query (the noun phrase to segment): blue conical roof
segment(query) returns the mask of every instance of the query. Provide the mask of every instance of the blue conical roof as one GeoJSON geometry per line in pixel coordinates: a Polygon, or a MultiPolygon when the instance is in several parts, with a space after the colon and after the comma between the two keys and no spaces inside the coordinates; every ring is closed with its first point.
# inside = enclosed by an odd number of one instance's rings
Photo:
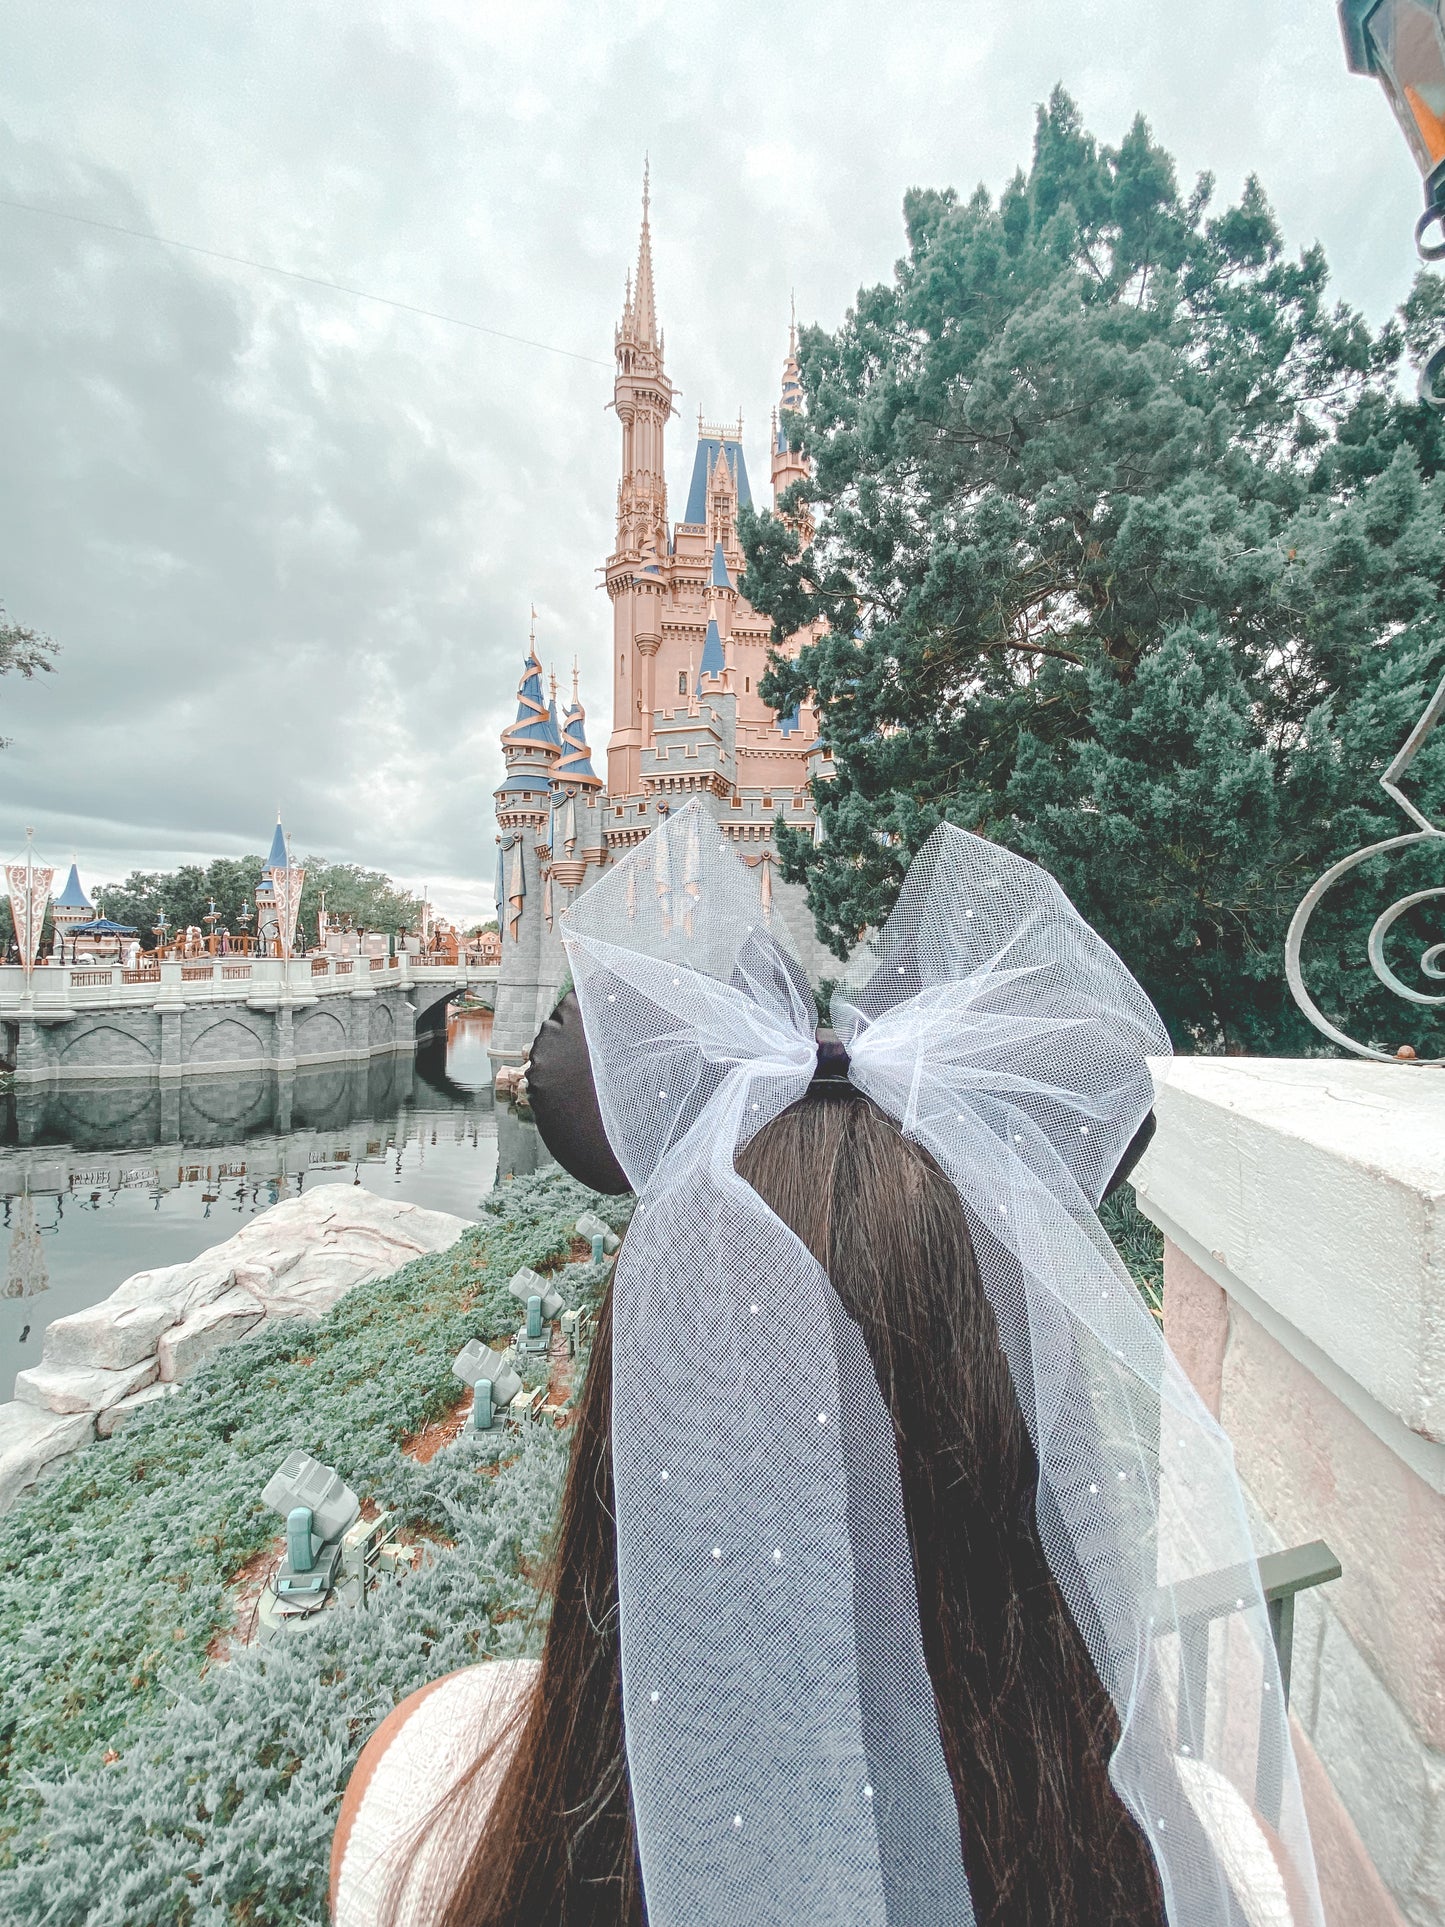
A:
{"type": "Polygon", "coordinates": [[[289,868],[289,857],[282,825],[279,816],[277,822],[270,849],[265,865],[266,869],[289,868]]]}
{"type": "Polygon", "coordinates": [[[698,683],[700,691],[702,678],[708,676],[721,677],[725,669],[725,654],[723,644],[716,620],[710,617],[707,626],[698,683]]]}
{"type": "Polygon", "coordinates": [[[691,525],[705,524],[707,517],[706,493],[708,473],[720,456],[727,461],[737,492],[739,505],[750,508],[752,503],[747,471],[741,447],[738,443],[701,435],[697,444],[684,521],[691,525]]]}
{"type": "Polygon", "coordinates": [[[515,722],[503,732],[503,746],[533,744],[549,747],[560,747],[560,735],[555,712],[555,704],[548,704],[543,697],[541,665],[533,648],[528,651],[518,692],[518,710],[515,722]]]}
{"type": "Polygon", "coordinates": [[[554,784],[576,784],[582,787],[601,787],[601,780],[595,773],[591,760],[591,752],[585,736],[585,713],[579,701],[575,701],[567,713],[562,739],[563,755],[553,775],[554,784]]]}
{"type": "Polygon", "coordinates": [[[722,544],[720,540],[715,543],[712,565],[711,586],[727,588],[733,586],[728,570],[722,544]]]}
{"type": "Polygon", "coordinates": [[[53,898],[53,905],[58,908],[91,910],[93,906],[87,897],[80,882],[77,865],[73,862],[66,884],[62,892],[53,898]]]}

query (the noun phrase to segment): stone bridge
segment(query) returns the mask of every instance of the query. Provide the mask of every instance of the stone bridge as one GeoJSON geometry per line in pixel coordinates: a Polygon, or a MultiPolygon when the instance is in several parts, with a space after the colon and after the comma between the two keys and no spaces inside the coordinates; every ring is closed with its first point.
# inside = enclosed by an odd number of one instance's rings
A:
{"type": "Polygon", "coordinates": [[[493,1005],[498,966],[446,965],[399,956],[390,958],[209,958],[124,969],[117,965],[39,966],[28,980],[20,966],[0,967],[0,1067],[12,1071],[16,1085],[122,1078],[207,1077],[360,1060],[381,1052],[411,1052],[420,1035],[445,1023],[445,1005],[465,991],[493,1005]]]}

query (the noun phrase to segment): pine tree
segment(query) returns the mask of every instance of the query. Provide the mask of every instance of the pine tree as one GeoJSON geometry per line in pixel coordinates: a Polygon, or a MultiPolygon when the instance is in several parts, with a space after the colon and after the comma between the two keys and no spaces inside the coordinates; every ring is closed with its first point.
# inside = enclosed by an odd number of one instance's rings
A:
{"type": "MultiPolygon", "coordinates": [[[[822,616],[829,630],[792,663],[777,658],[763,692],[777,709],[814,699],[837,775],[815,784],[823,839],[779,828],[785,874],[806,883],[820,932],[840,955],[889,909],[912,852],[943,817],[1042,861],[1142,978],[1185,1049],[1309,1050],[1319,1045],[1283,985],[1283,936],[1294,904],[1329,861],[1408,827],[1376,783],[1445,668],[1445,426],[1405,393],[1404,369],[1429,351],[1445,313],[1445,281],[1424,274],[1399,318],[1378,331],[1327,298],[1328,267],[1318,247],[1290,260],[1259,182],[1217,213],[1208,176],[1187,194],[1141,118],[1115,150],[1097,143],[1059,90],[1038,117],[1032,164],[1000,197],[914,190],[904,200],[908,247],[891,284],[864,289],[836,334],[805,330],[801,355],[808,412],[786,424],[814,461],[815,540],[806,548],[779,517],[748,518],[745,595],[774,618],[776,638],[822,616]]],[[[1421,1026],[1369,976],[1358,918],[1378,878],[1366,876],[1312,926],[1310,982],[1326,1007],[1352,1006],[1367,1031],[1396,1042],[1421,1026]]],[[[1410,772],[1421,805],[1445,810],[1445,741],[1410,772]]],[[[1432,940],[1426,905],[1398,928],[1417,954],[1432,940]]],[[[1407,861],[1389,874],[1389,899],[1421,884],[1407,861]]]]}

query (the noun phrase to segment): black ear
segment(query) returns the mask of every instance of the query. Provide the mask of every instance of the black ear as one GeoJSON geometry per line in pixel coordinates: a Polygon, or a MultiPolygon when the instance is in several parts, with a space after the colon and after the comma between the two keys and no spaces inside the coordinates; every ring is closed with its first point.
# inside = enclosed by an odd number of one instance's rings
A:
{"type": "Polygon", "coordinates": [[[1141,1124],[1131,1140],[1103,1195],[1107,1198],[1129,1177],[1150,1143],[1157,1129],[1155,1113],[1151,1110],[1141,1124]]]}
{"type": "Polygon", "coordinates": [[[542,1142],[561,1167],[591,1190],[617,1196],[632,1189],[608,1142],[599,1107],[582,1016],[576,993],[568,992],[542,1026],[532,1044],[527,1079],[529,1100],[542,1142]]]}

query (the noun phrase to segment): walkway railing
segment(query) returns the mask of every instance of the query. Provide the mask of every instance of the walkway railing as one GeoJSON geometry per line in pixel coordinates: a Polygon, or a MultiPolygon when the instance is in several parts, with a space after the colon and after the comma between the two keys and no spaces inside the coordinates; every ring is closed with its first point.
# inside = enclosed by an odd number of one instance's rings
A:
{"type": "Polygon", "coordinates": [[[329,995],[350,995],[379,975],[390,988],[437,983],[488,985],[496,982],[498,966],[440,962],[411,955],[369,958],[299,957],[290,959],[217,955],[186,960],[139,961],[133,968],[97,965],[74,966],[47,964],[37,967],[28,980],[19,965],[0,966],[0,1018],[31,1016],[43,1023],[88,1010],[166,1007],[243,999],[251,1003],[306,1002],[329,995]]]}

